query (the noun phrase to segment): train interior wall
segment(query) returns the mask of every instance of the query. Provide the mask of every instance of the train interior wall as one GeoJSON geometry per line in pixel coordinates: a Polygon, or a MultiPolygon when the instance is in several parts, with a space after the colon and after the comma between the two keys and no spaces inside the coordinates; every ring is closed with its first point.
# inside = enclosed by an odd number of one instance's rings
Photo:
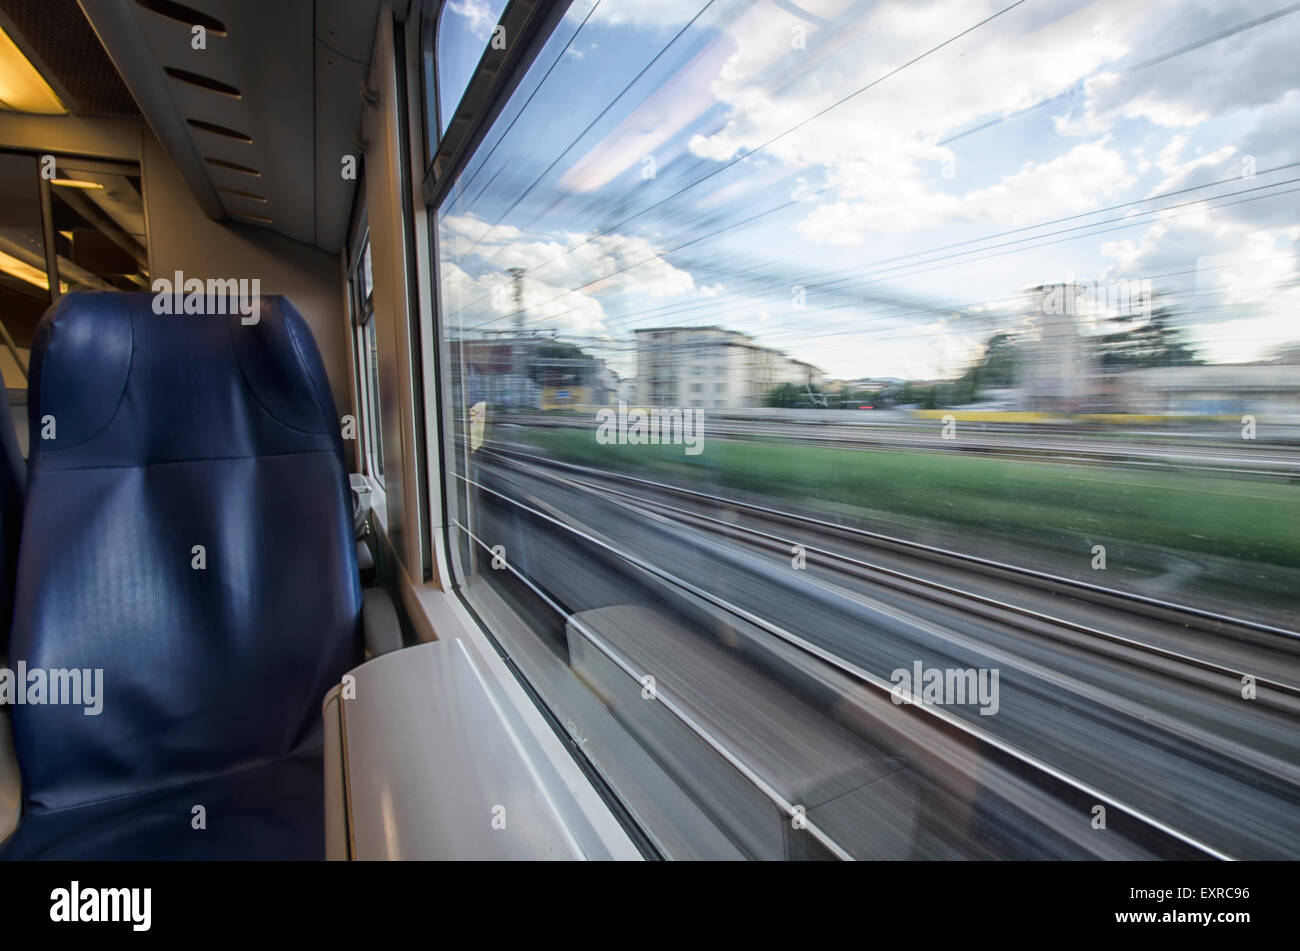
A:
{"type": "MultiPolygon", "coordinates": [[[[340,415],[353,412],[348,366],[349,354],[344,284],[340,257],[258,226],[209,219],[202,211],[170,157],[146,125],[119,120],[89,121],[67,117],[14,122],[11,118],[0,125],[0,148],[73,154],[140,163],[152,277],[173,279],[176,272],[203,279],[211,277],[259,279],[261,293],[286,295],[310,325],[329,376],[333,398],[340,415]]],[[[28,446],[27,411],[18,368],[5,366],[4,375],[10,389],[11,409],[24,454],[28,446]]],[[[353,443],[347,442],[349,467],[355,467],[353,443]]],[[[26,351],[29,340],[18,340],[20,350],[26,351]]]]}

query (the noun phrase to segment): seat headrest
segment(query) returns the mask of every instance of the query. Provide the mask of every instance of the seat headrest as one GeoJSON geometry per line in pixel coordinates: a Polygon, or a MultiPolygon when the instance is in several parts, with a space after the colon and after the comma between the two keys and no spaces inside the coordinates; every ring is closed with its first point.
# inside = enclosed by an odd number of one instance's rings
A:
{"type": "Polygon", "coordinates": [[[342,447],[327,377],[310,330],[298,312],[281,296],[261,296],[253,318],[227,313],[224,300],[204,299],[201,313],[157,314],[151,293],[75,292],[63,296],[43,317],[33,338],[29,404],[32,472],[45,465],[60,468],[153,464],[237,456],[260,456],[333,449],[341,455],[342,447]]]}

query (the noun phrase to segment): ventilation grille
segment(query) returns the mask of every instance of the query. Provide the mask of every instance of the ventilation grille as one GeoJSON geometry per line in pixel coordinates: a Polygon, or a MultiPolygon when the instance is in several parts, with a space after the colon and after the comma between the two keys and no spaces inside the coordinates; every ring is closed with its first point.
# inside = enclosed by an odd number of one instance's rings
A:
{"type": "Polygon", "coordinates": [[[238,88],[213,78],[197,73],[173,67],[164,67],[166,74],[176,80],[219,94],[238,99],[242,99],[242,94],[238,88]]]}
{"type": "Polygon", "coordinates": [[[155,13],[188,26],[202,25],[207,32],[225,37],[227,31],[223,22],[203,12],[172,0],[135,0],[139,5],[155,13]]]}
{"type": "Polygon", "coordinates": [[[204,160],[213,166],[247,175],[257,177],[261,177],[262,173],[258,170],[247,166],[217,158],[207,157],[204,160]]]}
{"type": "Polygon", "coordinates": [[[268,199],[260,195],[250,192],[238,189],[226,187],[219,187],[218,190],[223,193],[236,197],[253,201],[260,203],[267,203],[268,199]]]}
{"type": "Polygon", "coordinates": [[[252,144],[253,140],[251,136],[230,128],[203,120],[190,118],[186,120],[191,127],[220,136],[248,144],[252,144]]]}

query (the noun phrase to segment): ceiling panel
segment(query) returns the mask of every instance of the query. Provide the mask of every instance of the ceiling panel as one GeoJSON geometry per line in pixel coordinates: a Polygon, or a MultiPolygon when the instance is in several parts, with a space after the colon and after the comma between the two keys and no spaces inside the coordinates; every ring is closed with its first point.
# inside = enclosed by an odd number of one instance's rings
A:
{"type": "Polygon", "coordinates": [[[208,31],[205,49],[194,49],[191,25],[154,12],[133,0],[81,0],[132,92],[144,86],[153,99],[141,102],[142,110],[206,208],[213,209],[212,190],[226,215],[332,251],[341,247],[355,184],[340,175],[342,155],[357,152],[353,140],[361,118],[360,83],[367,70],[380,2],[371,0],[197,0],[187,5],[225,25],[225,35],[208,31]],[[239,90],[236,98],[167,75],[168,67],[205,77],[239,90]],[[245,133],[252,142],[239,141],[189,123],[192,119],[245,133]],[[147,51],[150,62],[138,62],[141,50],[147,51]],[[251,168],[259,174],[247,174],[231,166],[251,168]]]}

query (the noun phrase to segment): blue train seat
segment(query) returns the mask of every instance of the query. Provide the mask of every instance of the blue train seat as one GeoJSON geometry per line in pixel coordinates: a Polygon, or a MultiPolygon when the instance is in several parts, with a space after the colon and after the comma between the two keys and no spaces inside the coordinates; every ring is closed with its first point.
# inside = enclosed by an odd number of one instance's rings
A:
{"type": "Polygon", "coordinates": [[[151,294],[69,293],[42,318],[33,344],[29,411],[32,429],[26,506],[11,635],[10,666],[46,676],[45,702],[29,702],[11,707],[15,747],[23,783],[23,814],[17,830],[0,853],[5,859],[303,859],[324,857],[320,703],[327,690],[360,661],[360,597],[349,494],[337,418],[320,356],[305,321],[283,297],[262,297],[255,324],[222,313],[210,299],[203,315],[158,315],[151,294]],[[63,700],[81,686],[80,702],[53,703],[57,677],[63,700]]]}

